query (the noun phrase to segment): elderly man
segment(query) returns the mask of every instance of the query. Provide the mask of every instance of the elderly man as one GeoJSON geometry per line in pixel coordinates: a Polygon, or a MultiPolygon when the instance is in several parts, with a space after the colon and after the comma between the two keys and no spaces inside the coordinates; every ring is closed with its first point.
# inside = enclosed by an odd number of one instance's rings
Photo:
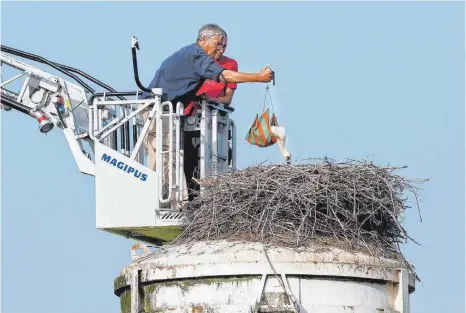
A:
{"type": "Polygon", "coordinates": [[[273,77],[273,73],[268,66],[258,73],[242,73],[226,69],[216,64],[214,57],[222,49],[226,35],[225,31],[216,24],[207,24],[200,29],[198,35],[196,43],[184,47],[166,59],[158,70],[148,88],[163,88],[163,100],[167,100],[173,103],[180,101],[186,105],[197,98],[196,94],[199,89],[205,80],[212,80],[220,82],[233,83],[256,82],[262,82],[266,83],[271,81],[273,77]]]}
{"type": "MultiPolygon", "coordinates": [[[[188,190],[193,190],[198,189],[199,186],[191,178],[194,176],[198,176],[197,168],[199,159],[199,147],[200,131],[190,132],[185,134],[184,147],[185,156],[184,165],[186,183],[188,190]]],[[[196,96],[205,96],[207,99],[217,101],[225,105],[230,105],[235,91],[237,87],[237,83],[230,83],[220,82],[213,80],[206,80],[198,91],[196,96]]],[[[238,65],[235,60],[225,56],[224,55],[228,42],[228,36],[225,34],[222,45],[217,53],[213,57],[216,63],[227,70],[238,71],[238,65]]],[[[200,106],[197,101],[193,101],[185,108],[184,112],[185,116],[196,114],[197,110],[200,106]]],[[[193,199],[193,195],[185,189],[184,194],[185,198],[193,199]]]]}
{"type": "MultiPolygon", "coordinates": [[[[273,73],[268,66],[264,68],[258,73],[243,73],[226,69],[215,62],[214,57],[220,52],[223,47],[226,34],[222,28],[215,24],[206,24],[199,30],[196,43],[191,44],[182,48],[163,61],[148,88],[162,88],[163,92],[162,101],[170,101],[174,104],[181,101],[186,107],[191,101],[198,100],[197,92],[206,80],[211,80],[219,82],[228,83],[261,82],[266,83],[271,81],[273,77],[273,73]]],[[[155,156],[156,142],[155,123],[153,122],[149,130],[145,144],[145,148],[148,155],[148,166],[155,171],[155,156]]],[[[147,110],[141,114],[145,120],[149,112],[147,110]]],[[[168,175],[166,171],[163,175],[166,182],[168,175]]],[[[163,166],[167,170],[168,166],[163,166]]],[[[165,160],[163,164],[167,164],[165,160]]]]}
{"type": "MultiPolygon", "coordinates": [[[[197,96],[205,96],[207,99],[217,101],[225,105],[230,105],[235,91],[237,87],[237,83],[230,83],[220,82],[213,80],[206,80],[197,92],[197,96]]],[[[213,57],[213,58],[217,64],[227,70],[238,71],[238,65],[235,59],[224,56],[225,51],[228,43],[228,38],[226,34],[225,35],[222,45],[219,50],[213,57]]],[[[196,108],[200,108],[196,101],[191,101],[191,103],[185,107],[184,115],[190,115],[196,112],[196,108]]]]}

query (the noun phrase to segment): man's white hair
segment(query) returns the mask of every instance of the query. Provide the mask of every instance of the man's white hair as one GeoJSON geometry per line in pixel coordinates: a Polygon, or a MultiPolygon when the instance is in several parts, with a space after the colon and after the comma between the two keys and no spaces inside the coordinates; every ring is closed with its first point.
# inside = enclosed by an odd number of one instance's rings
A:
{"type": "Polygon", "coordinates": [[[200,28],[198,32],[197,41],[199,41],[203,39],[203,38],[207,39],[207,40],[216,35],[219,35],[222,39],[228,36],[227,35],[226,33],[221,27],[216,24],[206,24],[200,28]]]}

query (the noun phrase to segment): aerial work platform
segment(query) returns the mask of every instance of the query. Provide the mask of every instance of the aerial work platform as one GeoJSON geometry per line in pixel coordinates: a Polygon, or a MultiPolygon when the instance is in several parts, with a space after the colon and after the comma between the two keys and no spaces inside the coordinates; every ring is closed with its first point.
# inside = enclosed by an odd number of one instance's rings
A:
{"type": "MultiPolygon", "coordinates": [[[[158,88],[148,90],[142,86],[141,91],[119,92],[81,71],[26,52],[3,46],[0,58],[2,71],[1,94],[2,109],[9,110],[14,109],[37,119],[40,131],[46,133],[55,128],[62,129],[80,172],[96,177],[96,227],[112,233],[156,244],[166,244],[180,233],[184,215],[182,208],[183,192],[186,188],[184,176],[184,136],[190,132],[199,138],[198,178],[219,174],[236,166],[236,131],[234,122],[230,117],[233,109],[220,103],[201,101],[199,109],[190,116],[183,116],[184,107],[182,103],[162,102],[162,90],[158,88]],[[144,144],[150,124],[154,118],[158,133],[156,144],[156,171],[148,167],[144,144]],[[12,57],[12,55],[45,64],[76,82],[69,81],[12,57]],[[86,80],[102,87],[106,91],[97,93],[86,80]],[[149,111],[147,120],[143,120],[140,114],[144,110],[149,111]],[[161,173],[168,173],[166,181],[161,173]]],[[[138,42],[133,38],[132,45],[136,82],[139,87],[135,48],[138,42]]]]}

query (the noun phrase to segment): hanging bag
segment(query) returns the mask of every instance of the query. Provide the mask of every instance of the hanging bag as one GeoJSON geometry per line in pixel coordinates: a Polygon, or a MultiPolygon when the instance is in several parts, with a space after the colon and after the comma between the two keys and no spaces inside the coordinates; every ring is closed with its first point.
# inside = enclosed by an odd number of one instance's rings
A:
{"type": "Polygon", "coordinates": [[[276,143],[278,139],[273,136],[271,129],[271,126],[278,126],[278,122],[272,105],[273,112],[271,118],[268,107],[266,110],[267,95],[270,99],[270,103],[273,104],[270,97],[269,86],[267,86],[266,89],[264,102],[263,109],[264,110],[260,117],[256,113],[256,117],[250,128],[247,133],[245,138],[250,144],[255,145],[259,147],[267,147],[272,145],[276,143]]]}
{"type": "Polygon", "coordinates": [[[277,139],[273,136],[270,127],[273,126],[278,126],[277,118],[273,113],[271,119],[267,108],[260,117],[257,115],[248,132],[247,131],[246,139],[249,143],[255,145],[259,147],[267,147],[272,145],[276,143],[277,139]]]}

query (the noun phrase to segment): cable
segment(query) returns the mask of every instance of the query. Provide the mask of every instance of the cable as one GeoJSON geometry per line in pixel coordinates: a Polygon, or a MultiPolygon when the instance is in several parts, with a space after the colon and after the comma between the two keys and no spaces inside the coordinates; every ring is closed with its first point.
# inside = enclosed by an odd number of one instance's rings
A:
{"type": "Polygon", "coordinates": [[[133,64],[134,76],[137,86],[143,91],[151,93],[152,91],[152,90],[143,86],[139,79],[137,62],[136,47],[135,45],[133,48],[132,46],[132,56],[133,64]]]}
{"type": "Polygon", "coordinates": [[[24,52],[19,50],[14,49],[1,45],[1,50],[16,55],[29,59],[43,63],[44,63],[50,66],[64,74],[74,79],[85,88],[88,92],[93,93],[96,91],[78,77],[70,72],[64,69],[50,61],[42,57],[24,52]]]}
{"type": "MultiPolygon", "coordinates": [[[[73,72],[80,75],[96,84],[105,89],[112,92],[116,92],[116,90],[102,82],[98,80],[92,76],[78,69],[65,65],[55,62],[49,60],[43,57],[27,52],[18,49],[12,48],[1,44],[1,50],[11,54],[15,55],[41,63],[46,64],[58,70],[64,74],[74,79],[89,92],[93,93],[96,91],[85,83],[78,77],[70,72],[73,72]]],[[[122,100],[127,100],[123,97],[119,97],[122,100]]]]}

